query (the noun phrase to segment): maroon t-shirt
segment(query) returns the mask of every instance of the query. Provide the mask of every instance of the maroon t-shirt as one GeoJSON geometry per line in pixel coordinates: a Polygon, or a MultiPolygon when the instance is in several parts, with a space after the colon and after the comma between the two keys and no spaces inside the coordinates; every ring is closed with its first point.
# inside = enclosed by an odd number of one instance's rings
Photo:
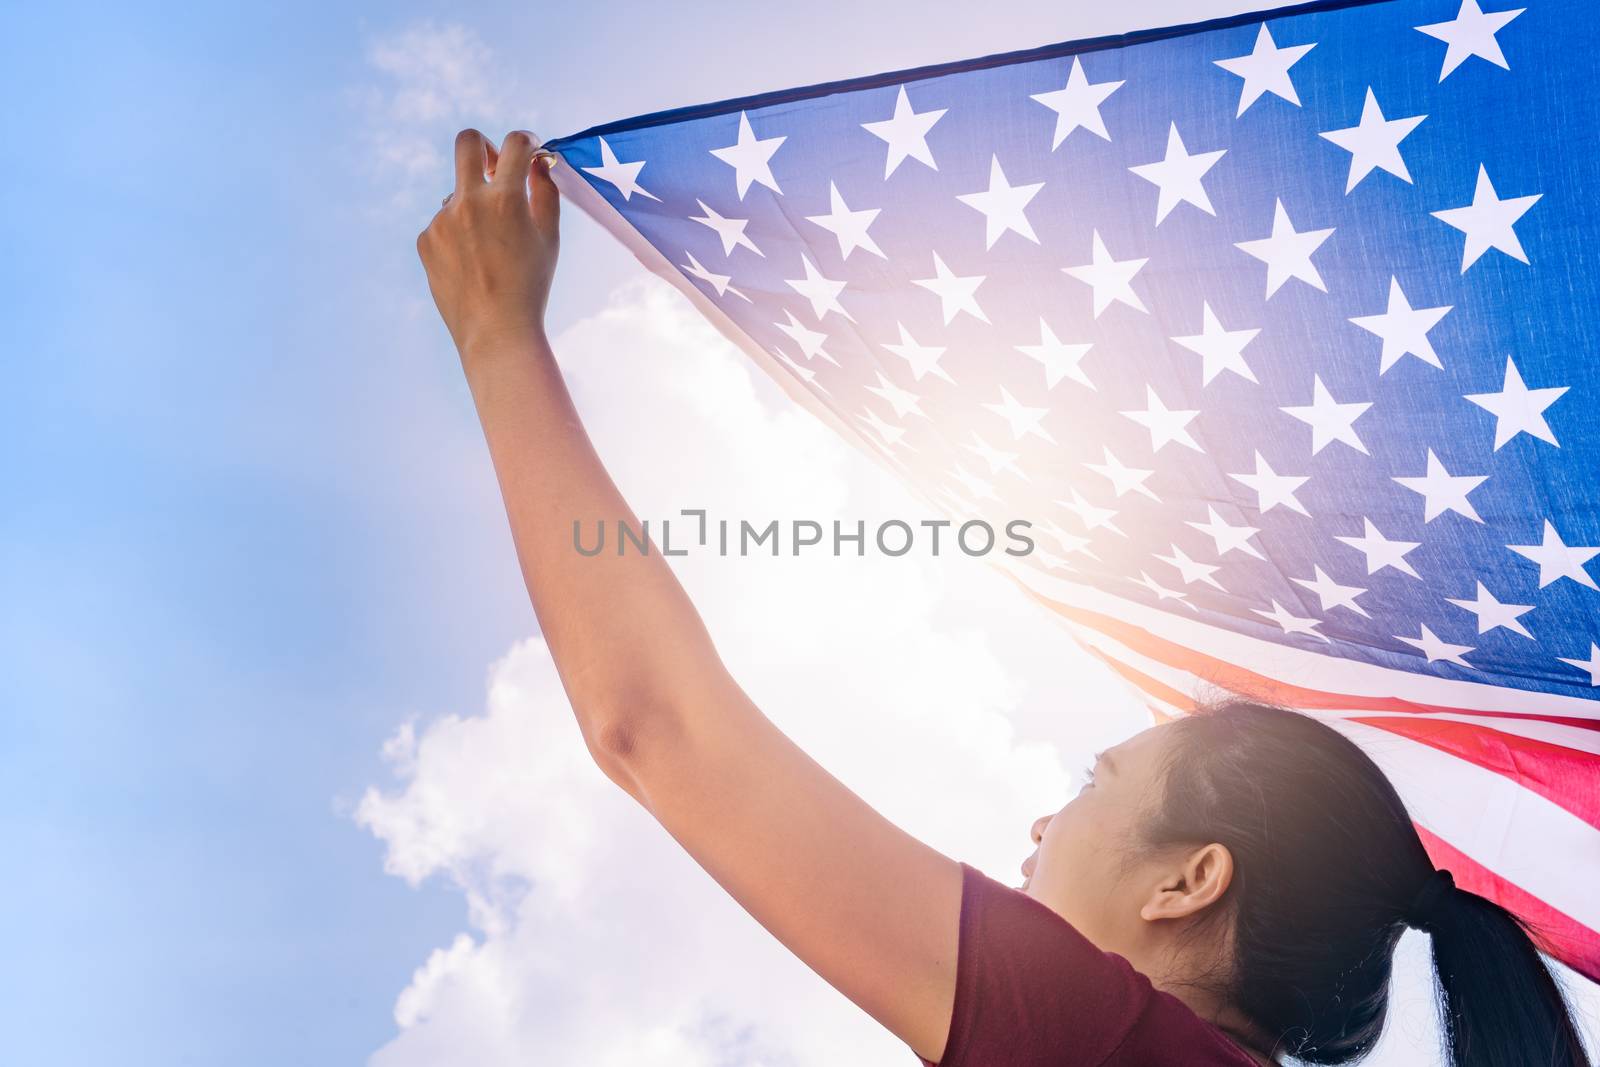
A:
{"type": "Polygon", "coordinates": [[[1005,886],[964,863],[954,1006],[947,1046],[940,1067],[1254,1067],[1254,1060],[1175,997],[1157,990],[1121,956],[1099,950],[1062,917],[1021,891],[1005,886]]]}

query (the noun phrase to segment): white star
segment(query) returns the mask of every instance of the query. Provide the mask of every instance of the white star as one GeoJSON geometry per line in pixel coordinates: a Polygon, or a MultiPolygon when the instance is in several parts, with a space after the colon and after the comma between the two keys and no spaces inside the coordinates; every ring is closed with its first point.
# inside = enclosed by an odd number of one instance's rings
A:
{"type": "Polygon", "coordinates": [[[1316,249],[1334,232],[1334,228],[1296,232],[1280,199],[1276,201],[1271,235],[1265,238],[1235,243],[1238,248],[1267,264],[1266,298],[1270,298],[1286,280],[1297,278],[1325,293],[1327,289],[1311,258],[1316,249]]]}
{"type": "Polygon", "coordinates": [[[1167,443],[1176,442],[1197,451],[1205,451],[1193,439],[1186,427],[1198,414],[1198,410],[1169,410],[1152,387],[1147,385],[1147,408],[1143,410],[1121,411],[1120,413],[1150,430],[1152,441],[1152,451],[1159,452],[1167,443]]]}
{"type": "Polygon", "coordinates": [[[651,193],[638,184],[637,179],[639,173],[646,164],[644,160],[628,163],[620,163],[604,137],[599,137],[603,165],[596,167],[581,167],[583,171],[590,173],[614,185],[626,201],[631,200],[631,195],[636,192],[645,197],[659,202],[660,198],[651,193]]]}
{"type": "Polygon", "coordinates": [[[738,198],[742,201],[752,182],[758,182],[781,194],[780,189],[771,172],[769,160],[786,139],[785,135],[760,140],[755,137],[746,113],[740,111],[738,138],[734,145],[710,150],[711,154],[735,168],[736,183],[738,198]]]}
{"type": "Polygon", "coordinates": [[[1203,316],[1202,334],[1170,338],[1176,343],[1200,355],[1203,362],[1202,369],[1203,385],[1207,385],[1223,370],[1231,371],[1253,383],[1258,381],[1242,356],[1242,351],[1261,331],[1258,327],[1231,331],[1224,330],[1208,302],[1202,302],[1203,316]]]}
{"type": "Polygon", "coordinates": [[[777,327],[789,336],[795,343],[808,361],[820,356],[825,361],[838,365],[838,360],[824,350],[823,345],[827,340],[826,334],[809,329],[796,318],[786,307],[783,311],[788,319],[788,324],[776,323],[777,327]]]}
{"type": "Polygon", "coordinates": [[[1392,276],[1386,313],[1349,318],[1352,323],[1381,338],[1383,342],[1380,358],[1380,375],[1409,353],[1441,370],[1443,365],[1426,335],[1454,306],[1412,309],[1396,278],[1392,276]]]}
{"type": "Polygon", "coordinates": [[[1061,557],[1041,548],[1035,547],[1030,558],[1049,569],[1057,569],[1069,571],[1075,571],[1074,567],[1061,557]]]}
{"type": "Polygon", "coordinates": [[[926,142],[927,132],[949,109],[936,109],[918,113],[912,110],[903,84],[898,91],[894,114],[892,119],[863,123],[863,128],[887,143],[886,164],[884,178],[888,179],[905,158],[913,158],[935,170],[939,169],[926,142]]]}
{"type": "Polygon", "coordinates": [[[1316,593],[1319,598],[1322,612],[1326,613],[1337,607],[1344,607],[1363,617],[1370,617],[1369,613],[1356,602],[1356,597],[1368,591],[1365,588],[1341,585],[1333,580],[1318,566],[1314,564],[1314,579],[1292,578],[1294,582],[1316,593]]]}
{"type": "Polygon", "coordinates": [[[1102,508],[1092,504],[1073,488],[1071,502],[1057,499],[1055,503],[1075,513],[1089,531],[1104,528],[1126,537],[1113,521],[1117,513],[1116,509],[1102,508]]]}
{"type": "Polygon", "coordinates": [[[1263,514],[1280,505],[1285,506],[1304,515],[1310,515],[1293,493],[1308,480],[1310,476],[1290,476],[1277,474],[1258,450],[1255,454],[1255,472],[1251,474],[1229,474],[1228,476],[1252,489],[1258,495],[1258,512],[1263,514]]]}
{"type": "Polygon", "coordinates": [[[988,190],[958,195],[957,199],[984,214],[986,225],[986,248],[992,248],[998,238],[1008,231],[1014,231],[1037,245],[1039,242],[1023,210],[1043,186],[1042,182],[1016,186],[1010,185],[1001,168],[997,155],[992,155],[988,190]]]}
{"type": "Polygon", "coordinates": [[[947,348],[942,346],[924,346],[917,343],[902,323],[897,323],[901,340],[899,344],[884,343],[882,347],[903,359],[910,365],[914,380],[919,381],[930,372],[952,383],[954,379],[937,364],[947,348]]]}
{"type": "Polygon", "coordinates": [[[1314,375],[1312,404],[1308,406],[1292,406],[1280,408],[1287,414],[1311,426],[1312,432],[1312,455],[1316,454],[1329,443],[1340,441],[1364,454],[1370,453],[1353,428],[1353,422],[1373,406],[1371,402],[1336,403],[1318,376],[1314,375]]]}
{"type": "Polygon", "coordinates": [[[1090,84],[1083,72],[1079,58],[1075,55],[1065,88],[1031,95],[1032,99],[1056,112],[1056,120],[1051,148],[1055,150],[1076,128],[1083,128],[1106,140],[1111,140],[1099,111],[1099,107],[1111,93],[1123,85],[1124,81],[1112,81],[1090,84]]]}
{"type": "Polygon", "coordinates": [[[1037,345],[1016,345],[1017,349],[1043,365],[1047,388],[1052,388],[1066,376],[1092,389],[1096,388],[1080,367],[1081,361],[1087,352],[1092,348],[1092,344],[1072,344],[1060,342],[1046,321],[1040,317],[1041,342],[1037,345]]]}
{"type": "Polygon", "coordinates": [[[1590,588],[1599,588],[1585,569],[1585,564],[1600,552],[1600,547],[1576,546],[1566,545],[1551,522],[1545,520],[1542,543],[1538,545],[1507,545],[1508,549],[1537,563],[1540,568],[1539,585],[1541,589],[1564,577],[1590,588]]]}
{"type": "Polygon", "coordinates": [[[1157,185],[1159,189],[1156,224],[1160,224],[1173,208],[1183,202],[1190,203],[1206,213],[1215,216],[1215,212],[1202,183],[1202,178],[1227,151],[1223,150],[1193,154],[1187,152],[1176,126],[1173,122],[1169,127],[1166,155],[1162,160],[1128,168],[1135,174],[1157,185]]]}
{"type": "Polygon", "coordinates": [[[782,349],[770,346],[767,350],[808,384],[824,392],[828,391],[824,386],[816,382],[816,373],[788,356],[782,349]]]}
{"type": "Polygon", "coordinates": [[[1026,481],[1028,478],[1021,468],[1016,465],[1017,453],[1006,452],[992,447],[974,431],[972,438],[975,443],[962,446],[983,458],[988,465],[991,473],[998,473],[1003,470],[1014,474],[1026,481]]]}
{"type": "Polygon", "coordinates": [[[1211,505],[1207,505],[1208,520],[1205,524],[1194,520],[1186,520],[1186,524],[1210,536],[1214,540],[1218,556],[1234,550],[1242,551],[1259,559],[1265,558],[1260,551],[1248,543],[1249,538],[1259,532],[1259,528],[1244,526],[1233,526],[1225,522],[1211,505]]]}
{"type": "Polygon", "coordinates": [[[1000,387],[1001,401],[981,406],[1007,420],[1015,441],[1028,434],[1034,434],[1053,444],[1055,443],[1053,437],[1039,425],[1044,416],[1049,413],[1050,408],[1030,408],[1019,403],[1005,388],[1000,387]]]}
{"type": "Polygon", "coordinates": [[[1040,528],[1057,541],[1066,553],[1081,553],[1095,559],[1099,558],[1087,547],[1090,543],[1090,538],[1068,533],[1052,520],[1039,524],[1040,528]]]}
{"type": "Polygon", "coordinates": [[[1487,480],[1487,476],[1451,476],[1430,448],[1427,454],[1427,472],[1424,476],[1394,477],[1395,482],[1425,497],[1425,523],[1430,521],[1447,511],[1454,511],[1476,522],[1483,522],[1468,498],[1469,493],[1487,480]]]}
{"type": "Polygon", "coordinates": [[[1108,447],[1103,446],[1104,464],[1097,464],[1085,462],[1084,466],[1110,480],[1117,497],[1121,497],[1130,491],[1136,491],[1160,503],[1160,498],[1143,483],[1155,472],[1151,470],[1130,468],[1124,465],[1111,451],[1108,447]]]}
{"type": "Polygon", "coordinates": [[[902,427],[895,426],[884,421],[873,411],[866,409],[863,414],[857,417],[869,424],[873,430],[877,433],[885,445],[891,446],[897,444],[905,435],[907,431],[902,427]]]}
{"type": "Polygon", "coordinates": [[[1465,399],[1495,415],[1497,422],[1493,449],[1497,450],[1520,433],[1525,433],[1560,447],[1543,414],[1545,410],[1567,391],[1569,387],[1527,388],[1512,359],[1508,356],[1502,392],[1465,395],[1465,399]]]}
{"type": "Polygon", "coordinates": [[[1420,576],[1404,558],[1406,554],[1420,546],[1420,542],[1391,541],[1386,538],[1369,519],[1363,518],[1364,535],[1360,537],[1335,535],[1335,539],[1363,553],[1366,558],[1367,572],[1370,576],[1385,567],[1391,567],[1403,573],[1420,580],[1420,576]]]}
{"type": "Polygon", "coordinates": [[[1414,638],[1394,634],[1396,639],[1414,647],[1423,652],[1428,663],[1444,660],[1468,668],[1475,666],[1461,658],[1463,654],[1473,651],[1474,646],[1456,645],[1445,642],[1434,635],[1425,625],[1420,625],[1420,637],[1414,638]]]}
{"type": "Polygon", "coordinates": [[[999,501],[999,497],[994,490],[992,484],[967,471],[964,466],[958,465],[950,475],[960,482],[976,500],[988,499],[999,501]]]}
{"type": "Polygon", "coordinates": [[[807,220],[833,233],[839,242],[841,259],[847,259],[856,248],[861,248],[882,258],[888,259],[867,230],[882,209],[865,209],[853,211],[849,209],[834,183],[830,181],[830,213],[825,215],[806,216],[807,220]]]}
{"type": "Polygon", "coordinates": [[[1293,616],[1273,598],[1271,611],[1260,609],[1252,609],[1253,612],[1277,623],[1286,634],[1302,634],[1326,641],[1326,637],[1317,631],[1318,620],[1293,616]]]}
{"type": "Polygon", "coordinates": [[[1445,598],[1451,603],[1477,615],[1478,634],[1482,634],[1499,627],[1504,627],[1532,640],[1532,635],[1517,618],[1533,609],[1533,605],[1517,605],[1501,603],[1489,592],[1483,582],[1477,581],[1476,599],[1445,598]]]}
{"type": "Polygon", "coordinates": [[[699,222],[714,230],[721,238],[725,255],[729,255],[736,246],[746,247],[759,256],[764,258],[764,254],[744,232],[748,219],[727,218],[721,215],[697,198],[697,202],[706,216],[692,216],[690,220],[699,222]]]}
{"type": "Polygon", "coordinates": [[[1265,23],[1260,26],[1252,53],[1245,56],[1214,61],[1216,65],[1244,79],[1236,117],[1240,116],[1265,92],[1270,92],[1299,107],[1300,103],[1289,75],[1289,68],[1313,48],[1315,44],[1296,45],[1278,48],[1265,23]]]}
{"type": "Polygon", "coordinates": [[[1061,268],[1070,276],[1091,285],[1093,289],[1093,312],[1095,319],[1113,302],[1121,302],[1142,312],[1148,311],[1131,286],[1131,280],[1149,260],[1144,258],[1119,261],[1113,260],[1096,229],[1092,234],[1092,262],[1088,265],[1061,268]]]}
{"type": "Polygon", "coordinates": [[[1182,592],[1168,589],[1149,577],[1146,572],[1141,571],[1139,579],[1128,579],[1156,594],[1158,602],[1170,599],[1175,599],[1187,605],[1186,594],[1182,592]]]}
{"type": "Polygon", "coordinates": [[[1346,190],[1348,195],[1372,169],[1380,169],[1411,184],[1412,179],[1399,149],[1399,143],[1428,116],[1424,115],[1388,120],[1384,116],[1370,86],[1367,90],[1359,125],[1353,127],[1323,132],[1319,135],[1352,154],[1346,190]]]}
{"type": "Polygon", "coordinates": [[[937,276],[929,279],[913,279],[913,284],[923,287],[934,293],[940,298],[945,324],[949,324],[955,315],[964,311],[987,324],[989,320],[975,300],[975,291],[985,280],[985,276],[958,277],[951,272],[936,251],[933,256],[937,276]]]}
{"type": "Polygon", "coordinates": [[[1491,183],[1484,166],[1480,164],[1473,202],[1467,206],[1430,212],[1433,216],[1465,234],[1461,273],[1465,273],[1488,249],[1494,248],[1525,264],[1530,262],[1514,229],[1514,224],[1542,197],[1540,193],[1501,200],[1491,183]]]}
{"type": "Polygon", "coordinates": [[[1500,29],[1525,10],[1521,8],[1487,13],[1483,12],[1476,0],[1463,0],[1455,20],[1415,27],[1419,31],[1446,42],[1448,46],[1439,79],[1440,83],[1467,58],[1477,56],[1504,69],[1510,69],[1495,35],[1500,29]]]}
{"type": "Polygon", "coordinates": [[[714,288],[718,296],[723,296],[730,292],[747,302],[753,302],[750,297],[731,285],[731,275],[722,275],[711,272],[701,265],[694,255],[686,251],[689,261],[689,265],[680,265],[681,270],[706,282],[714,288]]]}
{"type": "Polygon", "coordinates": [[[875,371],[878,385],[864,387],[869,391],[881,397],[891,405],[897,418],[902,418],[908,414],[914,414],[924,417],[929,417],[920,409],[920,400],[915,394],[898,386],[879,371],[875,371]]]}
{"type": "Polygon", "coordinates": [[[1570,659],[1559,656],[1560,661],[1589,672],[1591,679],[1590,683],[1592,687],[1600,686],[1600,645],[1592,642],[1589,657],[1585,659],[1570,659]]]}
{"type": "Polygon", "coordinates": [[[801,253],[806,275],[805,279],[784,279],[785,283],[806,298],[810,303],[815,317],[820,321],[826,313],[832,311],[842,315],[846,320],[854,322],[853,316],[838,302],[838,295],[848,283],[825,278],[807,256],[801,253]]]}
{"type": "Polygon", "coordinates": [[[1155,558],[1171,565],[1180,571],[1183,582],[1187,585],[1203,582],[1225,592],[1224,587],[1212,575],[1220,569],[1220,565],[1205,564],[1190,559],[1182,549],[1175,544],[1171,548],[1171,556],[1156,556],[1155,558]]]}

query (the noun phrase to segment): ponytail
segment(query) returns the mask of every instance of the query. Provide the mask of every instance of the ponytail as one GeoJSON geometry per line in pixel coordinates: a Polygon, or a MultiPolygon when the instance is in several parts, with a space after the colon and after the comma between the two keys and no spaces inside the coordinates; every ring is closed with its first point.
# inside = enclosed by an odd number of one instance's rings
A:
{"type": "Polygon", "coordinates": [[[1542,1067],[1591,1067],[1560,988],[1521,921],[1503,907],[1474,893],[1454,887],[1447,871],[1436,871],[1428,880],[1406,920],[1431,934],[1438,1001],[1450,1067],[1499,1067],[1524,1064],[1542,1067]]]}

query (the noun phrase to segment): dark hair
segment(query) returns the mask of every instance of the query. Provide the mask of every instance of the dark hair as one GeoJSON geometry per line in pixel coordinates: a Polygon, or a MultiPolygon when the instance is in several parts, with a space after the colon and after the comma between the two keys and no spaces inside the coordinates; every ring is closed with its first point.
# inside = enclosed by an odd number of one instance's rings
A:
{"type": "Polygon", "coordinates": [[[1231,851],[1235,874],[1215,917],[1231,920],[1232,960],[1212,984],[1286,1052],[1310,1064],[1354,1062],[1372,1049],[1384,1027],[1393,950],[1408,924],[1424,926],[1432,935],[1436,990],[1453,1067],[1591,1066],[1559,988],[1523,923],[1500,905],[1467,890],[1443,886],[1399,796],[1379,767],[1345,734],[1307,715],[1241,699],[1227,699],[1173,722],[1162,796],[1145,823],[1145,844],[1156,846],[1217,842],[1231,851]],[[1424,888],[1431,906],[1425,919],[1416,917],[1415,904],[1424,888]]]}

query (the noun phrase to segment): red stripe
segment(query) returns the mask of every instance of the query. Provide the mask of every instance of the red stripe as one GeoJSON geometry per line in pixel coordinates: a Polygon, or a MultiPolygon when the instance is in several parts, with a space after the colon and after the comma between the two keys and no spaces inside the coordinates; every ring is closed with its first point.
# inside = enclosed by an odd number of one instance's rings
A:
{"type": "Polygon", "coordinates": [[[1600,757],[1545,741],[1500,732],[1486,726],[1439,719],[1388,717],[1358,717],[1351,720],[1410,738],[1500,774],[1541,795],[1600,829],[1600,757]]]}
{"type": "Polygon", "coordinates": [[[1450,870],[1456,883],[1462,887],[1496,902],[1519,916],[1531,927],[1536,939],[1544,950],[1593,981],[1600,981],[1600,934],[1548,905],[1542,900],[1496,874],[1421,826],[1417,826],[1417,831],[1435,865],[1450,870]]]}
{"type": "Polygon", "coordinates": [[[1227,690],[1260,700],[1297,707],[1335,710],[1346,709],[1408,713],[1453,713],[1484,717],[1537,720],[1600,732],[1600,720],[1570,716],[1477,709],[1412,701],[1399,698],[1344,694],[1312,689],[1275,679],[1153,634],[1133,624],[1100,613],[1062,603],[1032,589],[1013,575],[1008,576],[1039,603],[1072,621],[1098,631],[1155,660],[1186,671],[1227,690]]]}

